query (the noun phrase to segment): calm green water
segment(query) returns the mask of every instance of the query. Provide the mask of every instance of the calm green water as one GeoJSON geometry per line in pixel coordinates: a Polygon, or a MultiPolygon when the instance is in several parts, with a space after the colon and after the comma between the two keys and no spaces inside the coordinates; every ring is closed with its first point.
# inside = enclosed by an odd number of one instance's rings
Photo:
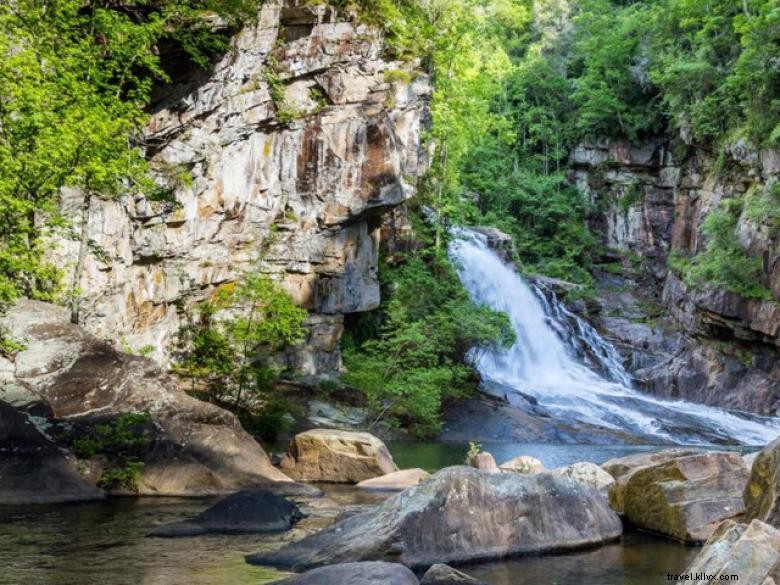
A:
{"type": "MultiPolygon", "coordinates": [[[[209,506],[214,500],[146,499],[116,499],[101,503],[16,507],[0,507],[0,585],[259,585],[280,576],[277,572],[247,565],[243,555],[269,547],[268,536],[202,537],[165,540],[144,537],[153,526],[191,517],[209,506]]],[[[494,585],[639,585],[664,583],[666,572],[681,572],[697,550],[639,533],[628,533],[621,544],[564,556],[528,558],[470,567],[466,570],[494,585]]],[[[485,445],[500,461],[522,453],[538,456],[549,468],[580,460],[600,461],[634,451],[635,447],[591,447],[536,445],[485,445]]],[[[391,449],[399,465],[437,469],[444,465],[461,463],[467,449],[466,445],[394,444],[391,449]]],[[[367,495],[345,486],[330,486],[333,498],[343,505],[367,503],[367,495]]]]}

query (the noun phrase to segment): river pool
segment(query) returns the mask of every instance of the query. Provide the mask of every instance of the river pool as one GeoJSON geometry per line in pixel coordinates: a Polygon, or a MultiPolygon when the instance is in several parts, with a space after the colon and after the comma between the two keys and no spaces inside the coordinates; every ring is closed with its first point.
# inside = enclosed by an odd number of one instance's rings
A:
{"type": "MultiPolygon", "coordinates": [[[[192,517],[213,503],[214,499],[142,499],[120,498],[97,503],[8,507],[0,507],[0,585],[257,585],[268,582],[279,576],[275,571],[245,564],[243,556],[268,546],[268,536],[217,536],[165,540],[145,537],[153,526],[192,517]]],[[[531,557],[467,567],[467,571],[495,585],[645,585],[666,583],[666,573],[680,573],[698,550],[638,532],[627,532],[621,542],[593,550],[559,556],[531,557]]],[[[521,453],[534,455],[550,467],[582,460],[601,462],[610,458],[653,448],[643,447],[497,444],[485,446],[501,461],[521,453]]],[[[463,461],[467,446],[451,444],[422,444],[405,443],[389,445],[400,467],[417,466],[432,470],[463,461]]],[[[354,488],[341,486],[321,486],[341,504],[369,503],[375,497],[357,493],[354,488]]]]}

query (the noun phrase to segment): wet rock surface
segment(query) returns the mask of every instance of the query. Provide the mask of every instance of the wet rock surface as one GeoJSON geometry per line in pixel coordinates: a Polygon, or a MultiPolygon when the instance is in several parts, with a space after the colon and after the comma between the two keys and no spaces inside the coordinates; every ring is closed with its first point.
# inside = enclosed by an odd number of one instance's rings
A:
{"type": "Polygon", "coordinates": [[[289,529],[304,516],[297,505],[284,498],[264,490],[243,490],[218,502],[193,519],[158,527],[150,532],[150,536],[163,537],[175,537],[196,536],[208,534],[251,534],[281,532],[289,529]]]}
{"type": "MultiPolygon", "coordinates": [[[[30,394],[32,401],[23,408],[28,412],[42,412],[42,423],[52,426],[50,434],[66,444],[74,429],[109,423],[128,413],[148,412],[149,420],[143,430],[146,443],[138,454],[143,466],[140,470],[134,492],[141,495],[199,496],[229,493],[242,488],[260,486],[286,494],[297,493],[317,494],[316,489],[291,482],[288,477],[273,467],[261,446],[243,429],[234,415],[214,405],[196,400],[178,388],[177,382],[150,359],[120,353],[69,321],[65,308],[35,301],[19,301],[0,321],[12,337],[24,343],[24,349],[15,355],[12,372],[5,374],[1,384],[6,394],[15,388],[25,388],[30,394]]],[[[100,471],[91,481],[100,481],[100,471]]],[[[3,476],[0,481],[7,481],[9,476],[3,476]]]]}
{"type": "Polygon", "coordinates": [[[469,467],[445,468],[426,481],[391,498],[372,510],[347,518],[320,532],[283,548],[275,553],[248,556],[251,563],[302,570],[336,563],[372,560],[389,560],[413,567],[427,567],[436,563],[458,563],[499,558],[511,555],[558,552],[602,544],[618,537],[622,531],[621,521],[598,493],[573,481],[544,474],[536,475],[485,473],[469,467]]]}
{"type": "Polygon", "coordinates": [[[290,477],[303,481],[315,481],[341,483],[355,483],[399,471],[383,441],[368,433],[327,429],[316,429],[296,435],[291,442],[289,453],[283,457],[280,466],[290,477]]]}

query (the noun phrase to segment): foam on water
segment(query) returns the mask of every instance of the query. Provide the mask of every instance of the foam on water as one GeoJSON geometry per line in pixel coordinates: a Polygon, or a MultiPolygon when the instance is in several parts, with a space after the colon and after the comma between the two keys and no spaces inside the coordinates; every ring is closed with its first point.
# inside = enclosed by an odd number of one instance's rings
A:
{"type": "Polygon", "coordinates": [[[632,434],[680,443],[738,442],[747,445],[763,445],[780,435],[780,419],[746,415],[682,401],[666,401],[653,398],[631,388],[631,378],[621,365],[618,353],[592,326],[567,310],[552,294],[549,298],[532,287],[491,249],[482,235],[464,228],[458,228],[448,250],[455,262],[462,282],[475,302],[504,312],[508,315],[516,335],[516,343],[509,349],[485,348],[478,352],[477,368],[483,379],[522,394],[534,396],[541,406],[557,417],[624,431],[632,434]],[[586,348],[599,373],[585,363],[577,346],[586,348]]]}

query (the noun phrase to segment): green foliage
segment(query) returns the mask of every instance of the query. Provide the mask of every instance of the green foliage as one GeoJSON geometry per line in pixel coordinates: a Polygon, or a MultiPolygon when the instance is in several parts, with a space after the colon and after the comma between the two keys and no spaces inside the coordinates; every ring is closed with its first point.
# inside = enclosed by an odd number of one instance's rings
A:
{"type": "Polygon", "coordinates": [[[726,200],[717,208],[709,213],[702,224],[702,233],[706,236],[707,240],[704,250],[688,260],[678,254],[670,256],[670,267],[683,275],[685,283],[692,288],[700,288],[710,286],[719,286],[746,298],[772,298],[771,292],[763,283],[762,259],[750,256],[740,244],[736,236],[736,228],[742,209],[742,200],[726,200]]]}
{"type": "Polygon", "coordinates": [[[184,327],[180,330],[175,358],[178,373],[191,379],[193,391],[214,402],[228,406],[239,411],[254,422],[253,426],[266,428],[268,433],[277,428],[272,421],[281,422],[274,413],[279,411],[279,403],[271,393],[273,383],[282,372],[270,362],[271,354],[303,340],[306,333],[303,323],[307,315],[306,311],[297,306],[282,287],[268,276],[257,271],[245,275],[241,284],[224,286],[212,300],[201,305],[184,327]]]}
{"type": "Polygon", "coordinates": [[[121,415],[111,422],[95,425],[70,437],[70,445],[75,455],[83,460],[98,457],[104,460],[105,466],[99,482],[100,486],[109,489],[122,489],[133,490],[143,466],[140,456],[142,448],[150,443],[150,438],[143,433],[151,420],[149,412],[135,412],[121,415]]]}
{"type": "Polygon", "coordinates": [[[378,320],[369,329],[368,335],[353,336],[353,347],[346,347],[344,357],[347,370],[343,380],[365,392],[376,421],[387,420],[404,423],[413,434],[422,437],[434,435],[439,429],[442,404],[447,400],[468,396],[473,390],[477,381],[472,368],[480,356],[480,350],[495,344],[508,345],[514,341],[513,332],[506,316],[473,304],[460,283],[448,258],[430,243],[425,248],[399,258],[395,256],[392,266],[385,258],[381,272],[385,298],[378,320]]]}
{"type": "Polygon", "coordinates": [[[257,0],[140,0],[132,3],[90,2],[83,0],[16,0],[0,4],[0,305],[22,296],[53,300],[59,293],[60,269],[42,261],[49,240],[64,236],[65,224],[57,214],[57,199],[63,186],[106,197],[137,191],[153,193],[156,185],[148,178],[146,161],[133,139],[145,122],[152,83],[168,79],[159,57],[158,44],[163,41],[179,45],[195,62],[207,67],[212,56],[227,47],[229,28],[222,33],[214,32],[213,21],[218,14],[232,27],[256,12],[257,0]]]}
{"type": "Polygon", "coordinates": [[[474,442],[469,442],[469,444],[465,462],[466,465],[470,465],[475,458],[482,452],[482,445],[474,442]]]}

